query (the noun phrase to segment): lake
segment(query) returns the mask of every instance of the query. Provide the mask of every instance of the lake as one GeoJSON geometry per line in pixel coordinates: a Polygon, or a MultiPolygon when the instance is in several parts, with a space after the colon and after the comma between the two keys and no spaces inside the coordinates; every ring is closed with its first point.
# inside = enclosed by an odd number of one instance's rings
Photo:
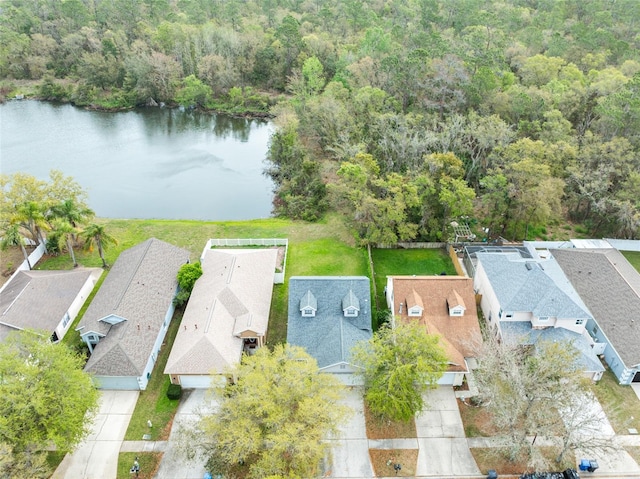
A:
{"type": "Polygon", "coordinates": [[[74,178],[88,193],[90,206],[100,218],[147,218],[213,220],[242,220],[268,217],[271,211],[273,183],[263,173],[269,139],[274,127],[268,122],[173,109],[147,108],[115,113],[85,110],[68,105],[23,100],[8,102],[0,106],[0,172],[7,174],[22,172],[47,180],[50,169],[57,169],[74,178]]]}

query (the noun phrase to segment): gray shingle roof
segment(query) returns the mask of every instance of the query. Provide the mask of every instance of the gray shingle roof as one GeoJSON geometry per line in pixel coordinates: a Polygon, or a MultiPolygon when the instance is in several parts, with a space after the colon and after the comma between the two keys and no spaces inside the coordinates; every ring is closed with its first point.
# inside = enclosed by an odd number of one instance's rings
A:
{"type": "Polygon", "coordinates": [[[627,367],[633,367],[640,364],[640,275],[619,251],[612,249],[576,249],[572,250],[552,250],[553,255],[589,309],[597,323],[614,347],[627,367]]]}
{"type": "Polygon", "coordinates": [[[189,260],[189,251],[153,238],[122,252],[111,268],[101,287],[83,317],[78,327],[81,335],[92,331],[105,335],[96,346],[84,369],[97,375],[112,376],[138,376],[143,373],[176,291],[177,285],[176,275],[181,266],[189,260]],[[112,325],[100,320],[112,314],[125,318],[127,321],[112,325]]]}
{"type": "Polygon", "coordinates": [[[524,312],[531,312],[537,317],[556,317],[560,319],[589,319],[591,316],[565,293],[544,270],[544,262],[538,262],[522,259],[518,254],[508,253],[504,254],[476,253],[486,273],[503,311],[524,312]]]}
{"type": "Polygon", "coordinates": [[[17,330],[26,329],[38,329],[53,332],[78,296],[81,290],[92,275],[96,282],[102,271],[98,268],[80,268],[68,271],[21,271],[8,283],[0,296],[0,323],[11,329],[17,330]]]}
{"type": "Polygon", "coordinates": [[[509,344],[535,344],[540,341],[561,342],[570,342],[579,351],[578,365],[583,371],[590,372],[600,372],[605,370],[592,348],[589,341],[583,336],[579,334],[563,328],[555,328],[533,329],[531,323],[518,321],[517,322],[503,321],[500,324],[503,340],[509,344]]]}
{"type": "Polygon", "coordinates": [[[372,335],[369,279],[365,277],[310,277],[290,277],[289,284],[288,320],[287,341],[291,344],[303,347],[316,359],[321,369],[341,362],[350,362],[350,349],[359,341],[369,339],[372,335]],[[301,300],[306,294],[310,290],[317,300],[317,311],[315,317],[302,317],[299,306],[301,300]],[[342,308],[344,299],[350,292],[358,299],[360,310],[357,317],[345,317],[342,308]]]}

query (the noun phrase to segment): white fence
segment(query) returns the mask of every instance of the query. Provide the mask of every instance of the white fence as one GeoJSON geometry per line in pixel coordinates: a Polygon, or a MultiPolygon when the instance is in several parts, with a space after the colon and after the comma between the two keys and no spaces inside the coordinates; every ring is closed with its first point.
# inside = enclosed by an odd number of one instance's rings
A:
{"type": "Polygon", "coordinates": [[[33,268],[44,254],[45,250],[45,244],[39,244],[29,256],[29,264],[25,260],[20,264],[10,278],[0,289],[0,294],[3,290],[20,271],[29,269],[29,265],[30,263],[33,268]]]}
{"type": "Polygon", "coordinates": [[[618,239],[604,238],[613,247],[619,250],[624,251],[640,251],[640,240],[632,240],[618,239]]]}
{"type": "Polygon", "coordinates": [[[274,274],[274,284],[283,284],[285,280],[286,264],[288,248],[288,239],[284,238],[269,238],[233,239],[219,238],[217,239],[209,239],[206,244],[201,255],[200,260],[203,261],[206,251],[215,247],[241,247],[264,246],[284,246],[284,255],[282,265],[282,271],[276,271],[274,274]]]}

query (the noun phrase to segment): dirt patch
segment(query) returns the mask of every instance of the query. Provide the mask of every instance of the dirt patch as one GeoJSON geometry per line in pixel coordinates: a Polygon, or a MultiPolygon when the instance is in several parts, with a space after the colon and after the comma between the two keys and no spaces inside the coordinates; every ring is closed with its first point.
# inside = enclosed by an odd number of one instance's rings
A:
{"type": "Polygon", "coordinates": [[[378,477],[392,477],[390,476],[406,477],[415,476],[418,454],[418,449],[398,449],[390,450],[370,449],[369,452],[375,476],[378,477]],[[400,469],[396,469],[395,465],[399,465],[400,469]]]}
{"type": "Polygon", "coordinates": [[[465,403],[461,401],[457,401],[465,432],[466,437],[488,437],[497,435],[499,431],[497,429],[494,425],[490,414],[486,407],[478,406],[478,407],[465,403]]]}
{"type": "MultiPolygon", "coordinates": [[[[525,472],[531,472],[527,466],[528,458],[525,453],[510,461],[506,450],[499,448],[471,448],[470,450],[482,474],[487,474],[488,470],[493,469],[500,475],[509,474],[521,474],[525,472]]],[[[554,470],[561,471],[570,468],[576,468],[570,453],[567,456],[562,464],[558,464],[554,461],[559,451],[553,447],[541,447],[536,449],[546,460],[550,465],[548,470],[554,470]]]]}
{"type": "MultiPolygon", "coordinates": [[[[24,257],[20,247],[10,247],[5,250],[0,252],[0,287],[7,282],[12,274],[16,271],[17,267],[24,261],[24,257]]],[[[27,254],[31,254],[34,248],[26,246],[27,254]]]]}
{"type": "Polygon", "coordinates": [[[384,439],[407,438],[416,438],[417,434],[414,420],[412,418],[409,422],[394,421],[377,417],[371,413],[371,412],[365,403],[364,411],[365,415],[365,421],[367,436],[370,439],[384,439]]]}

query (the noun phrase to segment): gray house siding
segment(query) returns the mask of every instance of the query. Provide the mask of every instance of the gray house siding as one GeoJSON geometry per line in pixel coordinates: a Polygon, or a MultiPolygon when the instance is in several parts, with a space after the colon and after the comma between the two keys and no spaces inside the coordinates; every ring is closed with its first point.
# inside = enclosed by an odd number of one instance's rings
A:
{"type": "Polygon", "coordinates": [[[94,383],[98,389],[115,390],[140,390],[139,378],[128,376],[94,376],[94,383]]]}

